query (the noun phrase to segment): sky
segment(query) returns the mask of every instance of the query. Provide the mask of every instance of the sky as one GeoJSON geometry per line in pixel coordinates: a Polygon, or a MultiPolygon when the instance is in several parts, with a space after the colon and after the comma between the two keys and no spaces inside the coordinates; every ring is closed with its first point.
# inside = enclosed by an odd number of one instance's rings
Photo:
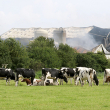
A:
{"type": "Polygon", "coordinates": [[[39,27],[44,28],[48,28],[57,27],[55,28],[64,27],[82,27],[95,26],[103,28],[110,28],[110,0],[0,0],[0,35],[8,31],[12,28],[29,28],[34,27],[38,28],[39,27]]]}

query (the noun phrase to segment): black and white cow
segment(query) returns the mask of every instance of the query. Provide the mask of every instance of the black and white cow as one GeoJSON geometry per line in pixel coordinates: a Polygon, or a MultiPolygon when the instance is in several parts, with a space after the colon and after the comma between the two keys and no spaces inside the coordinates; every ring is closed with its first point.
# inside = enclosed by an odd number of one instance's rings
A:
{"type": "Polygon", "coordinates": [[[60,79],[64,79],[65,82],[67,82],[67,78],[63,76],[63,75],[60,71],[59,69],[43,68],[42,69],[42,75],[44,79],[44,86],[46,84],[48,79],[53,79],[53,85],[58,85],[58,77],[60,79]]]}
{"type": "Polygon", "coordinates": [[[16,72],[15,77],[16,82],[15,85],[16,87],[18,84],[19,79],[21,76],[22,80],[24,78],[31,78],[31,82],[33,86],[33,81],[35,77],[35,73],[33,69],[28,69],[22,68],[18,68],[14,71],[16,72]]]}
{"type": "Polygon", "coordinates": [[[96,75],[96,71],[94,69],[85,67],[77,67],[76,70],[76,76],[75,74],[76,78],[77,76],[76,85],[78,85],[80,79],[81,85],[82,87],[83,85],[83,81],[86,80],[89,82],[89,86],[92,86],[92,81],[94,80],[97,86],[99,83],[99,82],[96,75]]]}
{"type": "Polygon", "coordinates": [[[71,68],[63,67],[60,69],[61,73],[63,73],[63,74],[68,80],[69,78],[72,85],[72,79],[74,79],[74,84],[75,82],[75,77],[76,71],[75,73],[75,68],[71,68]]]}
{"type": "Polygon", "coordinates": [[[0,69],[0,77],[4,78],[2,77],[6,78],[6,86],[8,82],[10,85],[10,80],[13,79],[11,80],[15,80],[15,77],[13,71],[11,69],[1,68],[0,69]]]}

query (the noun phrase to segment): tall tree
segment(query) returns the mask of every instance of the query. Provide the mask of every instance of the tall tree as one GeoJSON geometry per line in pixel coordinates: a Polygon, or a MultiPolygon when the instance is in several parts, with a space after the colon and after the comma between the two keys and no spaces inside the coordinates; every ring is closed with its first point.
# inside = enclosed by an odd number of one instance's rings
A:
{"type": "Polygon", "coordinates": [[[75,68],[76,66],[76,50],[75,50],[71,47],[66,44],[65,45],[61,43],[59,46],[59,48],[57,52],[58,55],[61,61],[61,66],[64,67],[68,67],[75,68]]]}
{"type": "Polygon", "coordinates": [[[22,45],[20,44],[22,43],[20,43],[14,39],[10,38],[6,39],[4,42],[5,44],[8,48],[10,55],[10,56],[12,63],[12,69],[18,68],[21,67],[25,67],[23,68],[28,67],[29,62],[29,58],[27,52],[26,53],[26,48],[22,45]]]}
{"type": "Polygon", "coordinates": [[[3,40],[0,39],[0,67],[2,67],[2,64],[8,64],[8,67],[11,67],[12,66],[12,62],[10,57],[10,53],[8,48],[5,44],[3,40]]]}
{"type": "Polygon", "coordinates": [[[61,64],[57,54],[55,50],[54,40],[52,39],[46,38],[42,36],[39,37],[34,40],[35,41],[29,42],[31,43],[27,46],[27,50],[29,54],[29,57],[36,60],[36,61],[40,61],[38,62],[43,63],[43,66],[49,68],[53,68],[57,67],[56,68],[60,67],[61,64]]]}

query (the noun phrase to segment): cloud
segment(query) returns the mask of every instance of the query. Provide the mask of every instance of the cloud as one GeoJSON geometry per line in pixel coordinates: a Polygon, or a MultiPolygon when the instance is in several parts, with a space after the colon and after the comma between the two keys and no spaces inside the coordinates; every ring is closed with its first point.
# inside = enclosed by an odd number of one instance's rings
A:
{"type": "Polygon", "coordinates": [[[31,0],[33,1],[21,0],[18,1],[10,0],[7,5],[7,0],[3,1],[3,0],[0,2],[2,4],[0,14],[0,34],[1,34],[7,31],[7,29],[15,28],[19,27],[24,28],[24,27],[28,28],[33,27],[68,27],[72,26],[77,27],[85,27],[95,25],[101,27],[110,27],[109,25],[110,23],[109,19],[110,19],[109,7],[110,1],[108,0],[101,0],[103,1],[97,0],[82,0],[84,1],[79,0],[75,1],[77,0],[31,0]]]}

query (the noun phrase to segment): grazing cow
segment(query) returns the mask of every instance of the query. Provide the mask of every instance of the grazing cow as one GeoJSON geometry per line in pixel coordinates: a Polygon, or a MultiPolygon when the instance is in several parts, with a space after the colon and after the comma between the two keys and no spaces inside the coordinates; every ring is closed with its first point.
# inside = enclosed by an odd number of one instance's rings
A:
{"type": "Polygon", "coordinates": [[[58,81],[58,77],[60,79],[64,79],[65,82],[67,82],[67,78],[63,76],[63,74],[59,71],[61,70],[56,69],[46,68],[42,68],[42,76],[43,76],[42,80],[44,80],[44,84],[45,86],[48,79],[53,79],[53,85],[58,85],[59,84],[58,81]]]}
{"type": "Polygon", "coordinates": [[[6,78],[6,86],[8,81],[9,85],[10,83],[11,78],[12,80],[15,79],[13,71],[11,69],[1,68],[0,69],[0,77],[4,78],[2,77],[6,78]]]}
{"type": "MultiPolygon", "coordinates": [[[[110,69],[105,69],[104,73],[103,84],[105,83],[107,79],[110,75],[110,69]]],[[[108,84],[109,84],[109,83],[108,82],[108,84]]]]}
{"type": "Polygon", "coordinates": [[[78,85],[80,79],[81,85],[81,86],[85,85],[83,84],[83,80],[88,80],[89,84],[89,86],[92,86],[92,81],[94,80],[97,86],[99,83],[97,77],[95,73],[95,70],[91,68],[83,67],[77,67],[76,70],[76,74],[77,80],[76,81],[76,85],[78,85]]]}
{"type": "Polygon", "coordinates": [[[70,79],[71,85],[72,83],[72,79],[74,79],[74,84],[75,82],[75,77],[76,71],[75,73],[75,68],[72,68],[62,67],[60,70],[63,75],[68,79],[70,79]]]}
{"type": "Polygon", "coordinates": [[[19,77],[23,78],[21,79],[26,78],[31,78],[31,82],[33,86],[33,81],[35,77],[35,73],[33,69],[26,69],[22,68],[18,68],[14,71],[16,72],[15,79],[16,81],[15,86],[17,86],[18,85],[19,77]]]}
{"type": "MultiPolygon", "coordinates": [[[[42,81],[39,79],[34,79],[33,81],[33,86],[41,86],[42,85],[42,81]]],[[[30,79],[22,79],[21,82],[27,82],[25,83],[29,86],[31,86],[32,84],[30,79]]]]}

